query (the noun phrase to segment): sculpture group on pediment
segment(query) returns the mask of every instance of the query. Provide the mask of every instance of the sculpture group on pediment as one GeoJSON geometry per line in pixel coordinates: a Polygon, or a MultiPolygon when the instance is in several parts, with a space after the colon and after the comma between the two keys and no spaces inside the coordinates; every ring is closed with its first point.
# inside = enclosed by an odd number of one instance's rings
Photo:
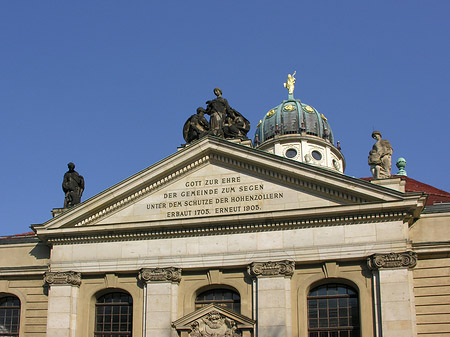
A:
{"type": "Polygon", "coordinates": [[[391,175],[391,158],[393,151],[392,147],[389,141],[382,138],[380,131],[373,131],[372,136],[376,141],[369,153],[368,161],[372,174],[375,179],[380,179],[389,178],[391,175]]]}
{"type": "Polygon", "coordinates": [[[186,122],[183,129],[183,137],[187,143],[197,140],[207,135],[215,136],[220,138],[231,139],[239,139],[244,140],[248,139],[247,134],[250,129],[250,122],[237,111],[231,107],[226,99],[222,97],[222,92],[220,88],[215,88],[214,91],[216,98],[206,102],[207,107],[206,110],[200,106],[197,110],[197,114],[191,116],[186,122]],[[209,115],[209,121],[206,119],[205,114],[209,115]]]}

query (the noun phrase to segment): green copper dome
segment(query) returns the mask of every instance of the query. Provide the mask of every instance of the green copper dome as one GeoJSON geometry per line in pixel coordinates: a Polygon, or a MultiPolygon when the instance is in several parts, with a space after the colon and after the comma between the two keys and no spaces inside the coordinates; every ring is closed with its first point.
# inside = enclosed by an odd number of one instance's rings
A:
{"type": "Polygon", "coordinates": [[[334,139],[332,131],[325,116],[321,114],[313,107],[303,103],[298,99],[294,99],[293,94],[289,94],[288,100],[285,100],[279,105],[269,111],[260,122],[255,133],[254,143],[256,146],[278,135],[295,134],[316,136],[324,139],[328,141],[333,145],[334,139]]]}

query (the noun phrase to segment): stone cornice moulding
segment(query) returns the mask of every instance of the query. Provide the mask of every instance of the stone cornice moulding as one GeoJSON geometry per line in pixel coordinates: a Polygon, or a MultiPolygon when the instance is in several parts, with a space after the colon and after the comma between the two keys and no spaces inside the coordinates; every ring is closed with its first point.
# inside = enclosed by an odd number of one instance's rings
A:
{"type": "Polygon", "coordinates": [[[59,285],[64,286],[62,285],[79,286],[81,285],[81,273],[77,272],[69,271],[67,272],[46,272],[44,276],[44,282],[50,285],[50,286],[59,285]]]}
{"type": "Polygon", "coordinates": [[[181,269],[173,267],[169,267],[165,268],[142,268],[139,274],[139,278],[143,281],[147,283],[154,282],[164,282],[179,283],[181,280],[181,269]]]}
{"type": "Polygon", "coordinates": [[[413,242],[412,247],[417,254],[438,253],[450,253],[450,246],[449,241],[436,241],[434,242],[422,242],[414,243],[413,242]]]}
{"type": "Polygon", "coordinates": [[[318,180],[315,182],[305,179],[301,179],[293,176],[291,172],[286,170],[281,171],[279,167],[274,168],[272,167],[263,167],[260,163],[254,164],[244,161],[238,160],[229,156],[213,153],[211,156],[211,162],[216,162],[237,168],[241,170],[244,170],[250,173],[256,173],[265,177],[269,177],[273,180],[284,183],[288,183],[293,185],[298,188],[299,187],[306,191],[312,191],[321,193],[338,200],[345,200],[354,203],[364,203],[368,201],[364,198],[359,197],[349,193],[344,192],[335,188],[326,187],[323,180],[318,180]]]}
{"type": "Polygon", "coordinates": [[[43,275],[47,270],[48,272],[48,265],[46,264],[47,265],[35,266],[31,265],[24,266],[4,267],[0,267],[0,276],[8,276],[29,275],[43,275]]]}
{"type": "Polygon", "coordinates": [[[81,227],[94,224],[105,217],[159,189],[175,179],[178,179],[189,171],[200,167],[212,161],[229,166],[268,177],[273,180],[295,185],[297,187],[317,193],[326,195],[334,199],[345,200],[350,203],[358,204],[368,202],[404,200],[405,196],[399,192],[394,191],[334,172],[317,168],[312,168],[305,164],[290,161],[283,158],[222,140],[206,137],[201,141],[178,152],[125,180],[43,224],[33,226],[39,235],[46,235],[49,230],[62,228],[70,226],[81,227]],[[86,218],[85,213],[90,213],[86,218]]]}
{"type": "Polygon", "coordinates": [[[417,263],[417,254],[412,251],[409,251],[401,253],[376,254],[374,254],[367,258],[367,264],[370,270],[389,269],[408,268],[410,269],[415,267],[417,263]]]}
{"type": "Polygon", "coordinates": [[[284,261],[255,262],[251,264],[247,267],[247,270],[250,275],[254,277],[275,277],[279,276],[290,277],[293,275],[295,268],[295,262],[287,260],[282,260],[284,261]]]}
{"type": "MultiPolygon", "coordinates": [[[[298,219],[302,217],[297,215],[297,220],[283,219],[278,220],[274,218],[276,213],[270,213],[272,217],[271,221],[252,223],[236,223],[224,224],[225,219],[217,218],[220,224],[206,226],[202,223],[196,225],[188,228],[161,228],[155,229],[149,228],[137,230],[135,226],[121,231],[111,232],[106,228],[101,228],[106,233],[96,232],[77,233],[73,235],[56,236],[47,238],[47,243],[55,245],[79,243],[106,242],[156,239],[185,237],[207,236],[211,235],[255,232],[276,231],[305,228],[322,227],[346,225],[354,225],[362,223],[401,221],[411,216],[408,212],[402,211],[397,212],[386,212],[323,217],[315,218],[306,215],[304,219],[298,219]]],[[[360,206],[355,206],[358,210],[362,211],[360,206]]]]}

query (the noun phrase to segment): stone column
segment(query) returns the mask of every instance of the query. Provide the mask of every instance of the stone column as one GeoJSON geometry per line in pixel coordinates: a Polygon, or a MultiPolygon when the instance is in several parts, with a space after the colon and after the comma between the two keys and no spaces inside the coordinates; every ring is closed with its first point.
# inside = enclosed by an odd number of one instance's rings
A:
{"type": "Polygon", "coordinates": [[[257,322],[257,337],[292,336],[292,321],[291,298],[291,283],[290,279],[293,274],[295,267],[295,262],[286,261],[256,263],[252,263],[248,268],[248,273],[256,278],[256,317],[254,318],[257,322]]]}
{"type": "Polygon", "coordinates": [[[144,297],[145,304],[144,305],[144,328],[143,337],[177,337],[177,331],[171,327],[171,323],[177,319],[178,285],[181,279],[181,269],[172,267],[168,268],[154,268],[150,269],[146,268],[142,269],[140,273],[140,279],[145,282],[144,297]]]}
{"type": "Polygon", "coordinates": [[[369,257],[367,261],[369,267],[373,272],[374,310],[376,321],[376,337],[395,337],[400,336],[404,337],[417,336],[415,305],[415,300],[413,290],[413,285],[412,268],[416,265],[417,261],[416,253],[412,252],[406,252],[402,253],[376,254],[369,257]]]}
{"type": "Polygon", "coordinates": [[[47,322],[47,337],[76,337],[77,304],[79,289],[81,282],[81,273],[69,271],[70,272],[47,272],[44,277],[44,281],[49,285],[47,322]]]}

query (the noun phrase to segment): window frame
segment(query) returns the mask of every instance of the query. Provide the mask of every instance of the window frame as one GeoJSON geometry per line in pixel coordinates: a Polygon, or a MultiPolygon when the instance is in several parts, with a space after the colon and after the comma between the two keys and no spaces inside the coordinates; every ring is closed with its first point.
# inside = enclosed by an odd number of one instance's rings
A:
{"type": "MultiPolygon", "coordinates": [[[[5,321],[7,317],[6,311],[11,309],[10,317],[14,317],[14,312],[17,312],[17,322],[13,325],[17,325],[17,332],[4,332],[0,331],[0,336],[20,336],[21,316],[21,301],[18,297],[13,294],[4,293],[0,295],[0,323],[5,321]],[[3,303],[7,303],[8,299],[11,299],[18,302],[18,305],[2,306],[3,303]],[[5,311],[5,315],[3,317],[3,311],[5,311]]],[[[11,321],[9,327],[11,328],[13,324],[11,321]]]]}
{"type": "Polygon", "coordinates": [[[215,304],[221,306],[238,314],[241,314],[241,309],[242,301],[240,293],[236,289],[229,287],[216,287],[212,288],[204,288],[198,291],[194,301],[194,305],[195,311],[209,304],[215,304]],[[211,300],[202,299],[204,300],[199,300],[199,297],[208,293],[217,293],[222,291],[222,297],[225,292],[231,292],[232,294],[232,299],[216,299],[216,294],[214,294],[214,298],[211,300]],[[238,300],[233,298],[237,294],[238,300]],[[227,304],[231,305],[230,308],[227,304]]]}
{"type": "Polygon", "coordinates": [[[131,336],[133,335],[133,307],[134,301],[132,296],[128,292],[121,290],[115,290],[108,292],[99,294],[95,299],[94,320],[94,337],[131,336]],[[129,297],[127,302],[116,301],[108,302],[98,302],[101,300],[109,296],[113,296],[113,300],[115,295],[120,295],[121,300],[123,295],[129,297]],[[117,323],[119,327],[119,331],[112,331],[113,325],[114,308],[119,308],[119,322],[117,323]],[[111,328],[105,331],[105,322],[104,318],[109,315],[111,316],[110,324],[111,328]],[[106,309],[101,313],[99,313],[99,308],[107,308],[111,308],[109,314],[105,313],[106,309]],[[121,324],[127,324],[127,331],[120,331],[121,324]],[[126,313],[122,313],[122,309],[120,309],[125,307],[129,308],[126,313]],[[125,321],[122,321],[123,315],[127,315],[125,321]],[[102,330],[98,330],[99,324],[102,324],[102,330]],[[102,322],[99,322],[99,317],[102,317],[102,322]]]}
{"type": "Polygon", "coordinates": [[[335,282],[329,283],[317,284],[308,291],[307,297],[307,335],[310,337],[318,337],[325,333],[329,336],[334,332],[333,336],[361,336],[361,319],[360,308],[361,304],[360,295],[356,288],[345,283],[335,282]],[[330,300],[336,300],[336,304],[335,309],[336,313],[335,317],[330,317],[330,300]],[[330,319],[336,320],[336,326],[330,326],[330,319]],[[347,319],[348,325],[341,325],[341,319],[347,319]],[[326,309],[320,307],[320,303],[324,304],[323,300],[326,300],[326,309]],[[326,320],[327,326],[320,326],[321,320],[326,320]],[[342,300],[346,301],[346,306],[341,306],[342,300]],[[340,289],[345,289],[346,294],[340,293],[340,289]],[[356,299],[356,304],[351,305],[352,299],[356,299]],[[319,294],[319,291],[325,289],[325,294],[319,294]],[[323,310],[326,310],[326,318],[323,317],[323,310]],[[317,324],[311,327],[311,324],[314,320],[317,324]],[[312,308],[313,301],[316,301],[316,306],[312,308]],[[332,289],[336,292],[333,294],[328,291],[332,289]],[[341,310],[347,313],[341,316],[341,310]],[[317,291],[315,296],[310,294],[317,291]],[[313,312],[315,317],[310,317],[313,312]],[[353,292],[350,295],[349,291],[353,292]],[[356,319],[357,325],[355,324],[356,319]],[[341,332],[346,334],[341,334],[341,332]]]}

